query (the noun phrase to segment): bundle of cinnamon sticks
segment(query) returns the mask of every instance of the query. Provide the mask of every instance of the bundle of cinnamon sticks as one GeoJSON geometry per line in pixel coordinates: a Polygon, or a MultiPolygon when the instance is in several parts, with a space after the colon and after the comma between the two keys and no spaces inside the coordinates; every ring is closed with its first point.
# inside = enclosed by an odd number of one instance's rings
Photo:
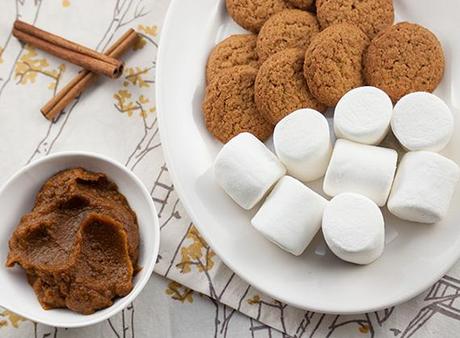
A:
{"type": "Polygon", "coordinates": [[[124,63],[118,59],[138,41],[139,37],[135,30],[131,29],[121,36],[105,53],[101,53],[43,30],[16,19],[13,29],[13,35],[20,40],[42,50],[62,59],[84,68],[81,72],[62,89],[41,109],[42,114],[49,120],[55,120],[64,109],[71,102],[83,92],[87,88],[91,85],[99,74],[112,78],[117,78],[121,76],[123,72],[124,63]]]}

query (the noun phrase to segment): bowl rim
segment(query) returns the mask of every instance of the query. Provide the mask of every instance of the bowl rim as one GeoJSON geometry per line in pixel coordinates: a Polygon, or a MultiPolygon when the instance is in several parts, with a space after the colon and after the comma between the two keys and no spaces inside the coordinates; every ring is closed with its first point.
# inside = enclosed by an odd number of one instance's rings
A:
{"type": "MultiPolygon", "coordinates": [[[[77,322],[55,322],[51,320],[40,318],[34,315],[25,315],[19,310],[3,305],[0,298],[0,306],[17,314],[31,321],[55,327],[64,328],[75,328],[93,325],[103,321],[111,317],[126,308],[139,294],[144,288],[151,276],[158,257],[160,242],[160,232],[159,221],[157,211],[149,192],[143,182],[130,170],[115,160],[107,156],[95,152],[81,151],[59,151],[51,154],[30,163],[24,166],[18,170],[11,176],[7,180],[0,188],[0,196],[8,186],[20,176],[26,173],[34,170],[34,168],[45,162],[50,162],[62,158],[80,156],[94,159],[102,161],[119,169],[126,174],[129,178],[141,191],[149,209],[149,212],[152,216],[153,224],[148,224],[153,227],[153,245],[153,254],[147,253],[145,257],[152,257],[146,259],[147,265],[142,267],[142,271],[145,271],[142,278],[138,280],[129,294],[123,297],[119,298],[117,302],[108,307],[103,315],[97,315],[98,311],[91,315],[87,316],[72,312],[76,316],[82,316],[77,322]]],[[[43,309],[42,311],[48,311],[43,309]]],[[[68,309],[63,310],[70,311],[68,309]]]]}

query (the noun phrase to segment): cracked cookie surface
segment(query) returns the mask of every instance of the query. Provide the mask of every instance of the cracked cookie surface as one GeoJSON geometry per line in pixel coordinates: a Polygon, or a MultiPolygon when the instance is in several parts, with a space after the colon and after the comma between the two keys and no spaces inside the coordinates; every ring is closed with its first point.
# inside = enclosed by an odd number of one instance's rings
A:
{"type": "Polygon", "coordinates": [[[262,141],[266,140],[272,133],[273,127],[258,110],[254,101],[254,84],[258,69],[245,65],[233,67],[223,71],[208,85],[203,102],[202,106],[206,127],[215,138],[224,143],[228,142],[231,138],[243,132],[250,132],[262,141]]]}
{"type": "Polygon", "coordinates": [[[304,10],[312,10],[314,7],[315,1],[313,0],[286,0],[295,7],[304,10]]]}
{"type": "Polygon", "coordinates": [[[319,32],[319,25],[314,14],[296,9],[288,9],[280,12],[272,16],[263,26],[259,33],[257,40],[257,46],[256,50],[261,62],[265,61],[268,57],[278,52],[288,48],[295,48],[306,49],[315,35],[319,32]]]}
{"type": "Polygon", "coordinates": [[[310,92],[302,72],[304,57],[304,51],[301,49],[287,49],[276,54],[267,59],[261,66],[257,75],[255,87],[255,99],[257,107],[273,125],[275,124],[290,113],[301,108],[311,108],[320,111],[324,111],[326,107],[317,101],[310,92]]]}
{"type": "Polygon", "coordinates": [[[321,27],[324,29],[334,24],[343,23],[349,23],[357,26],[372,39],[381,31],[392,25],[394,20],[394,9],[392,0],[319,0],[317,3],[317,14],[321,27]]]}
{"type": "Polygon", "coordinates": [[[316,99],[327,106],[332,107],[336,105],[338,101],[345,93],[354,88],[364,85],[364,80],[362,72],[362,62],[363,54],[369,43],[369,39],[358,27],[348,24],[337,24],[327,28],[315,36],[305,54],[304,74],[311,92],[316,99]]]}
{"type": "Polygon", "coordinates": [[[427,29],[417,24],[401,22],[382,32],[373,39],[364,57],[364,72],[366,80],[370,85],[375,86],[383,90],[396,102],[403,96],[412,92],[419,91],[432,92],[439,84],[443,75],[445,64],[445,60],[442,46],[434,34],[427,29]]]}
{"type": "Polygon", "coordinates": [[[259,64],[256,48],[257,35],[253,34],[239,34],[230,36],[217,44],[211,52],[208,59],[206,70],[206,79],[208,83],[221,71],[239,65],[249,65],[255,68],[258,68],[259,64]]]}
{"type": "Polygon", "coordinates": [[[244,28],[254,33],[258,33],[262,26],[272,15],[293,6],[283,0],[226,0],[226,6],[228,14],[234,19],[234,21],[244,28]]]}

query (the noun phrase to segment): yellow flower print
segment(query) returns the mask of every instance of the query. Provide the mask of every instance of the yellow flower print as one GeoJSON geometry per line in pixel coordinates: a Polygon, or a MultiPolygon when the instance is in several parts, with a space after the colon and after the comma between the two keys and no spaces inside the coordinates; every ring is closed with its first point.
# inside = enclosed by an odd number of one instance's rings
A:
{"type": "Polygon", "coordinates": [[[261,300],[259,295],[254,295],[251,299],[247,300],[248,304],[252,305],[257,304],[258,304],[262,301],[261,300]]]}
{"type": "Polygon", "coordinates": [[[166,290],[166,294],[170,295],[172,299],[178,300],[182,303],[189,302],[189,303],[193,303],[193,290],[190,289],[174,281],[173,281],[168,284],[168,288],[166,290]]]}
{"type": "Polygon", "coordinates": [[[125,71],[125,80],[123,84],[126,88],[129,84],[131,84],[140,88],[148,88],[150,87],[149,80],[147,80],[143,77],[149,72],[151,68],[149,67],[130,67],[132,68],[127,68],[125,71]]]}
{"type": "Polygon", "coordinates": [[[29,45],[25,45],[25,52],[16,63],[15,72],[15,77],[18,84],[26,85],[35,83],[37,76],[42,75],[52,79],[52,82],[48,85],[48,89],[55,90],[60,79],[65,70],[65,65],[61,64],[55,69],[50,69],[48,60],[44,57],[40,57],[37,52],[36,49],[29,45]]]}
{"type": "Polygon", "coordinates": [[[155,112],[155,107],[147,108],[146,105],[151,101],[143,95],[139,95],[136,100],[132,100],[132,96],[133,96],[131,92],[125,89],[121,89],[113,96],[116,102],[114,107],[121,113],[126,113],[129,117],[133,116],[134,112],[138,111],[140,116],[145,117],[150,113],[155,112]]]}
{"type": "Polygon", "coordinates": [[[135,110],[139,109],[138,108],[133,101],[130,100],[132,96],[132,94],[127,90],[119,90],[115,95],[114,93],[114,98],[116,101],[115,107],[121,112],[123,113],[127,113],[128,116],[132,116],[135,110]]]}
{"type": "Polygon", "coordinates": [[[138,25],[138,30],[143,33],[149,36],[153,37],[157,36],[158,32],[158,27],[154,25],[149,26],[145,25],[138,25]]]}
{"type": "Polygon", "coordinates": [[[158,27],[154,25],[149,26],[145,25],[138,25],[137,30],[137,32],[140,38],[134,46],[133,45],[133,50],[136,50],[143,49],[149,41],[154,47],[158,47],[158,43],[156,42],[154,38],[158,36],[158,27]]]}
{"type": "Polygon", "coordinates": [[[180,269],[181,273],[186,273],[191,271],[192,266],[195,266],[199,272],[202,272],[211,270],[215,264],[213,259],[215,254],[209,246],[204,240],[201,236],[196,228],[193,225],[189,230],[186,236],[191,242],[189,245],[185,246],[180,249],[181,258],[181,262],[179,264],[175,265],[180,269]]]}
{"type": "Polygon", "coordinates": [[[144,94],[152,92],[150,91],[142,91],[146,88],[150,88],[150,85],[155,82],[147,77],[152,76],[151,72],[154,66],[146,67],[141,67],[137,66],[135,67],[129,67],[125,68],[122,86],[113,96],[115,100],[115,108],[122,113],[126,113],[130,118],[137,111],[141,117],[146,118],[148,114],[153,113],[157,110],[152,101],[144,94]]]}
{"type": "Polygon", "coordinates": [[[5,318],[0,320],[0,328],[3,326],[8,326],[10,323],[14,328],[18,328],[21,322],[25,321],[26,319],[8,310],[3,310],[5,311],[0,312],[0,318],[5,318]]]}
{"type": "Polygon", "coordinates": [[[360,325],[359,330],[361,333],[366,334],[369,332],[369,326],[367,325],[360,325]]]}

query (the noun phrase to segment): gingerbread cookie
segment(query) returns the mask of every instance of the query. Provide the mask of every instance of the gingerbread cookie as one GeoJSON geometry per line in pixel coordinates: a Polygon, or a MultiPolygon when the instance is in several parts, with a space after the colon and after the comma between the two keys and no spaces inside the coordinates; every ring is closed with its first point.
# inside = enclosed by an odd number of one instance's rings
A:
{"type": "Polygon", "coordinates": [[[266,140],[272,133],[273,127],[257,109],[254,100],[254,83],[257,73],[257,69],[247,65],[233,67],[220,72],[218,77],[212,80],[206,90],[202,106],[205,122],[207,128],[215,138],[224,143],[228,142],[231,138],[242,132],[250,132],[262,141],[266,140]]]}
{"type": "Polygon", "coordinates": [[[311,10],[314,8],[315,2],[314,0],[286,0],[295,7],[304,10],[311,10]]]}
{"type": "Polygon", "coordinates": [[[262,26],[272,15],[277,13],[292,6],[284,0],[226,0],[226,5],[229,15],[241,26],[246,29],[255,33],[258,33],[262,26]]]}
{"type": "Polygon", "coordinates": [[[420,25],[404,22],[395,25],[376,36],[372,41],[364,57],[364,73],[367,83],[383,90],[396,102],[403,96],[411,92],[422,91],[432,92],[437,87],[441,80],[444,72],[445,62],[442,46],[434,34],[420,25]]]}
{"type": "Polygon", "coordinates": [[[251,34],[241,34],[237,35],[233,35],[227,38],[215,46],[215,47],[211,52],[208,59],[206,71],[206,79],[208,83],[222,70],[239,65],[249,65],[255,68],[259,67],[258,57],[256,51],[256,45],[257,35],[251,34]]]}
{"type": "Polygon", "coordinates": [[[364,81],[362,71],[362,62],[363,54],[369,43],[369,38],[358,28],[349,24],[337,24],[329,27],[315,36],[305,54],[304,74],[311,92],[316,99],[327,106],[335,106],[338,101],[345,93],[354,88],[364,85],[364,81]]]}
{"type": "Polygon", "coordinates": [[[392,25],[394,20],[393,0],[321,0],[317,2],[317,16],[321,26],[323,29],[331,25],[341,23],[349,23],[357,26],[372,39],[381,31],[392,25]]]}
{"type": "Polygon", "coordinates": [[[301,49],[287,49],[268,58],[261,66],[257,75],[255,86],[255,100],[258,110],[273,124],[275,124],[288,114],[300,108],[312,108],[320,111],[324,111],[326,107],[317,101],[311,94],[302,73],[304,58],[304,51],[301,49]]]}
{"type": "Polygon", "coordinates": [[[310,43],[312,38],[319,32],[319,25],[314,14],[296,9],[290,9],[279,12],[266,21],[259,33],[257,40],[257,53],[261,62],[265,61],[268,57],[282,50],[289,48],[295,48],[306,49],[310,43]]]}

